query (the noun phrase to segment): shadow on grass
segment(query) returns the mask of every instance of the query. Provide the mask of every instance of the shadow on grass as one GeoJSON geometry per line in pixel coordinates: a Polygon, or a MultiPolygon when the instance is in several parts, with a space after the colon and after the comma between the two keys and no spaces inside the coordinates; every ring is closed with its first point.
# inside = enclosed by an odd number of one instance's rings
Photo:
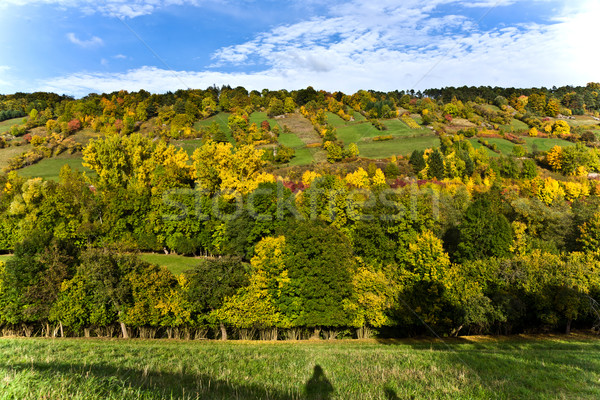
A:
{"type": "MultiPolygon", "coordinates": [[[[529,339],[523,340],[503,340],[477,343],[467,339],[452,339],[446,342],[429,340],[399,341],[387,344],[398,345],[402,344],[413,351],[430,355],[434,364],[450,366],[445,373],[449,380],[449,384],[456,387],[462,393],[477,398],[495,398],[499,399],[522,398],[540,399],[571,398],[600,399],[600,342],[595,343],[538,341],[529,339]]],[[[387,399],[407,398],[407,394],[402,386],[388,385],[383,389],[387,399]]],[[[424,376],[424,386],[432,377],[424,376]]]]}
{"type": "Polygon", "coordinates": [[[210,375],[166,372],[146,371],[128,368],[121,368],[107,364],[47,363],[34,362],[32,363],[6,364],[0,363],[0,369],[5,369],[17,372],[35,372],[41,374],[48,380],[58,377],[73,381],[72,393],[77,393],[81,390],[76,386],[79,379],[83,380],[94,379],[98,381],[98,388],[103,398],[120,398],[119,389],[115,389],[115,378],[119,383],[118,388],[131,388],[145,392],[143,398],[196,399],[259,399],[282,400],[330,400],[335,389],[327,378],[321,366],[316,365],[312,375],[301,389],[299,387],[296,394],[292,388],[288,393],[283,393],[254,384],[241,384],[215,378],[210,375]]]}

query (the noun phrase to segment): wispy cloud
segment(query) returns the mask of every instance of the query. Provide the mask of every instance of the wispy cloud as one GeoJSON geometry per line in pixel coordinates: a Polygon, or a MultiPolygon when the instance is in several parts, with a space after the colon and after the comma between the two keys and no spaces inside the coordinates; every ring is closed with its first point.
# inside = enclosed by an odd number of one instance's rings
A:
{"type": "Polygon", "coordinates": [[[78,8],[88,14],[99,13],[110,16],[125,18],[133,18],[150,14],[162,8],[173,5],[186,5],[199,6],[208,1],[219,1],[217,0],[99,0],[2,0],[0,3],[0,9],[4,6],[14,5],[18,6],[37,5],[49,4],[63,7],[78,8]]]}
{"type": "Polygon", "coordinates": [[[74,33],[68,33],[66,36],[70,42],[81,47],[86,48],[101,46],[105,43],[103,41],[100,37],[94,36],[87,40],[83,40],[78,38],[74,33]]]}
{"type": "MultiPolygon", "coordinates": [[[[383,0],[377,4],[356,1],[332,3],[330,11],[325,15],[306,19],[297,23],[279,26],[261,33],[245,42],[219,49],[213,53],[213,64],[208,71],[172,71],[146,66],[119,73],[77,73],[40,82],[33,88],[82,95],[92,92],[108,92],[121,89],[162,92],[190,87],[202,88],[217,84],[243,85],[249,89],[295,89],[311,85],[328,90],[351,92],[361,89],[385,90],[468,85],[490,85],[523,87],[586,83],[598,79],[597,66],[600,62],[599,56],[594,52],[595,24],[594,16],[600,14],[600,4],[594,1],[566,4],[564,11],[558,9],[554,21],[512,25],[482,30],[475,19],[460,14],[459,8],[452,14],[435,12],[437,6],[451,3],[462,4],[467,3],[447,0],[431,0],[425,8],[418,0],[395,1],[383,0]],[[220,68],[233,65],[243,71],[251,64],[255,72],[221,73],[220,68]]],[[[509,6],[510,1],[500,1],[502,5],[509,6]]]]}

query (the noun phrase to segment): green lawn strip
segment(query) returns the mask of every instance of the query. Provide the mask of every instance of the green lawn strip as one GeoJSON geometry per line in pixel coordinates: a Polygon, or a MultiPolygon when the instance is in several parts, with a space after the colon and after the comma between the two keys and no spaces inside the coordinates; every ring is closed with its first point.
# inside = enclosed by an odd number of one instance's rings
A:
{"type": "Polygon", "coordinates": [[[260,128],[263,121],[268,121],[270,125],[271,129],[276,125],[279,125],[282,130],[282,126],[277,119],[271,118],[268,117],[266,112],[254,112],[250,115],[249,119],[249,123],[256,123],[259,128],[260,128]]]}
{"type": "Polygon", "coordinates": [[[390,157],[394,155],[409,155],[415,150],[424,150],[430,148],[439,146],[439,138],[433,134],[429,136],[424,136],[404,138],[400,138],[384,141],[362,141],[357,143],[361,157],[380,159],[390,157]]]}
{"type": "Polygon", "coordinates": [[[328,123],[333,126],[337,128],[345,126],[349,124],[351,124],[351,122],[347,122],[343,120],[340,116],[334,113],[330,112],[326,112],[327,120],[328,123]]]}
{"type": "Polygon", "coordinates": [[[477,138],[470,138],[469,141],[475,149],[484,148],[489,156],[494,157],[498,157],[501,155],[484,146],[478,142],[477,138]]]}
{"type": "Polygon", "coordinates": [[[90,170],[82,165],[83,160],[81,155],[73,155],[71,156],[60,156],[52,158],[43,159],[37,163],[18,170],[17,173],[21,176],[29,178],[38,177],[50,180],[58,181],[61,168],[65,165],[69,165],[71,169],[80,171],[89,174],[94,173],[90,170]]]}
{"type": "Polygon", "coordinates": [[[500,150],[503,155],[508,155],[512,154],[512,150],[515,145],[515,144],[505,139],[497,138],[485,138],[481,138],[491,144],[496,144],[497,148],[500,150]]]}
{"type": "Polygon", "coordinates": [[[145,253],[140,254],[140,259],[149,263],[165,267],[174,274],[178,275],[198,265],[201,261],[201,259],[193,257],[187,257],[179,255],[171,254],[145,253]]]}
{"type": "Polygon", "coordinates": [[[0,122],[0,134],[3,133],[8,132],[13,125],[18,125],[23,123],[23,121],[24,117],[19,117],[0,122]]]}
{"type": "Polygon", "coordinates": [[[43,398],[96,399],[271,399],[275,400],[342,399],[359,399],[382,400],[413,398],[444,399],[552,399],[561,398],[600,399],[600,342],[596,340],[509,340],[473,342],[466,338],[450,341],[446,344],[423,340],[385,341],[321,341],[268,343],[202,341],[67,339],[0,339],[0,390],[2,398],[35,399],[43,398]]]}
{"type": "Polygon", "coordinates": [[[304,147],[302,148],[297,148],[294,158],[291,159],[289,164],[290,166],[305,165],[309,165],[314,161],[313,152],[314,149],[304,147]]]}
{"type": "Polygon", "coordinates": [[[500,125],[500,128],[503,128],[505,131],[510,132],[523,132],[529,130],[529,126],[525,123],[521,121],[516,119],[512,119],[511,123],[507,125],[500,125]]]}
{"type": "Polygon", "coordinates": [[[575,144],[571,142],[562,139],[556,138],[546,138],[528,137],[524,137],[524,139],[530,152],[534,150],[534,144],[538,151],[548,151],[553,147],[557,145],[563,147],[575,146],[575,144]]]}
{"type": "Polygon", "coordinates": [[[235,144],[235,141],[228,126],[228,119],[231,113],[221,112],[206,119],[198,121],[194,124],[194,129],[198,130],[202,127],[210,127],[213,122],[217,122],[220,128],[226,135],[229,141],[233,144],[235,144]]]}
{"type": "Polygon", "coordinates": [[[302,141],[296,134],[292,133],[285,133],[281,132],[278,138],[278,142],[282,145],[296,149],[300,148],[305,146],[305,145],[302,141]]]}
{"type": "Polygon", "coordinates": [[[432,131],[426,128],[412,129],[402,121],[397,119],[391,119],[387,120],[381,120],[388,129],[384,131],[380,131],[382,135],[405,136],[427,135],[431,135],[432,131]]]}
{"type": "Polygon", "coordinates": [[[201,147],[203,143],[202,139],[185,139],[175,142],[175,145],[181,148],[186,151],[187,154],[191,156],[196,149],[196,148],[201,147]]]}

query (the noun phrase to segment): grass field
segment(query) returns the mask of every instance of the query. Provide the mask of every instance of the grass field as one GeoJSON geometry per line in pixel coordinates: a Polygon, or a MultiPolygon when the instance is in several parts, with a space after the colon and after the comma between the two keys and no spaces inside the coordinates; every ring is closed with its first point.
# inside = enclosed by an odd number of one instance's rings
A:
{"type": "Polygon", "coordinates": [[[526,131],[530,128],[529,127],[526,123],[516,119],[512,119],[511,124],[505,125],[500,125],[500,128],[503,128],[505,131],[510,132],[519,132],[526,131]]]}
{"type": "Polygon", "coordinates": [[[559,337],[498,339],[480,338],[451,340],[447,344],[425,340],[379,341],[237,342],[203,342],[79,339],[0,339],[0,399],[264,399],[281,400],[304,399],[356,399],[375,400],[414,399],[600,399],[600,341],[596,338],[578,336],[568,339],[559,337]]]}
{"type": "Polygon", "coordinates": [[[61,156],[53,158],[44,159],[37,163],[19,170],[17,171],[20,176],[27,177],[39,177],[51,180],[58,180],[59,178],[60,169],[65,165],[69,165],[72,169],[81,171],[89,174],[93,172],[90,169],[83,167],[81,155],[70,155],[68,156],[61,156]]]}
{"type": "Polygon", "coordinates": [[[525,142],[526,141],[529,151],[533,151],[535,146],[538,151],[548,151],[553,147],[557,145],[563,147],[575,146],[575,144],[571,142],[564,140],[556,138],[542,138],[528,137],[524,137],[525,142]]]}
{"type": "Polygon", "coordinates": [[[0,170],[3,169],[9,165],[9,160],[12,158],[22,154],[31,150],[33,146],[29,144],[25,145],[19,146],[13,146],[2,149],[0,149],[0,170]]]}
{"type": "Polygon", "coordinates": [[[254,112],[250,115],[249,119],[249,123],[256,123],[260,129],[260,127],[262,122],[266,120],[268,121],[272,129],[275,125],[280,125],[280,129],[281,128],[283,127],[279,124],[278,120],[271,118],[268,117],[266,112],[254,112]]]}
{"type": "Polygon", "coordinates": [[[199,121],[194,124],[194,129],[198,130],[202,127],[207,127],[211,126],[213,122],[217,122],[221,129],[226,135],[228,139],[231,143],[235,143],[230,130],[228,126],[228,119],[231,113],[221,112],[209,118],[199,121]]]}
{"type": "Polygon", "coordinates": [[[200,261],[196,258],[192,257],[187,257],[178,255],[149,253],[140,254],[140,259],[149,263],[165,267],[174,274],[178,275],[198,265],[200,261]]]}
{"type": "Polygon", "coordinates": [[[315,153],[314,149],[310,149],[305,147],[303,148],[297,148],[294,158],[293,157],[289,164],[291,166],[306,165],[310,164],[314,161],[314,157],[313,153],[315,153]]]}
{"type": "Polygon", "coordinates": [[[373,141],[359,142],[357,143],[361,157],[372,158],[377,159],[390,157],[394,155],[409,155],[415,150],[424,150],[428,148],[439,146],[439,137],[430,134],[429,136],[422,136],[405,138],[401,138],[385,141],[373,141]]]}
{"type": "Polygon", "coordinates": [[[3,254],[1,255],[0,256],[0,262],[5,262],[11,259],[14,256],[11,254],[3,254]]]}
{"type": "Polygon", "coordinates": [[[18,117],[20,118],[16,118],[7,120],[0,122],[0,134],[7,132],[8,132],[13,125],[21,124],[24,118],[25,117],[18,117]]]}
{"type": "Polygon", "coordinates": [[[477,141],[477,138],[470,138],[469,141],[473,147],[475,149],[484,148],[489,156],[492,157],[497,157],[501,156],[499,154],[494,152],[490,149],[484,146],[477,141]]]}
{"type": "MultiPolygon", "coordinates": [[[[538,151],[547,151],[557,145],[564,147],[574,146],[574,143],[556,138],[547,138],[525,137],[521,137],[525,140],[528,151],[532,152],[534,149],[538,151]]],[[[515,144],[505,139],[497,138],[482,138],[491,144],[495,143],[503,155],[510,155],[515,144]]],[[[474,148],[484,147],[478,143],[477,138],[469,139],[474,148]]],[[[486,148],[490,156],[498,156],[500,155],[486,148]]]]}

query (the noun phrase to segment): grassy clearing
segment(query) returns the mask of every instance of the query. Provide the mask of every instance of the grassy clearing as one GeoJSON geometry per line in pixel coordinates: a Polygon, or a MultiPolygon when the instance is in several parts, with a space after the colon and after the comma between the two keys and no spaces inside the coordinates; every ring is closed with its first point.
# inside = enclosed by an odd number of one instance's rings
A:
{"type": "Polygon", "coordinates": [[[175,143],[175,145],[183,149],[187,153],[191,156],[195,150],[197,148],[201,146],[202,146],[202,139],[183,139],[185,140],[180,140],[175,143]]]}
{"type": "Polygon", "coordinates": [[[515,144],[505,139],[495,138],[484,138],[482,139],[487,141],[491,144],[496,144],[497,148],[500,150],[503,155],[510,155],[515,144]]]}
{"type": "Polygon", "coordinates": [[[278,142],[283,145],[293,148],[297,149],[305,146],[304,142],[295,134],[293,133],[285,133],[281,132],[278,138],[278,142]]]}
{"type": "Polygon", "coordinates": [[[14,399],[62,398],[77,399],[266,399],[281,400],[304,399],[366,399],[379,400],[420,398],[437,399],[546,399],[564,398],[595,399],[600,397],[600,341],[587,337],[574,339],[549,338],[538,340],[454,340],[446,344],[429,341],[410,340],[394,342],[363,341],[250,343],[246,342],[180,342],[172,341],[53,339],[0,339],[0,398],[14,399]]]}
{"type": "Polygon", "coordinates": [[[428,136],[432,133],[427,129],[411,129],[403,122],[397,119],[382,120],[382,122],[388,129],[384,131],[379,131],[370,123],[366,121],[362,122],[355,122],[345,123],[338,115],[332,114],[328,121],[339,119],[334,125],[337,129],[337,137],[346,144],[352,143],[356,143],[367,138],[372,138],[377,136],[388,135],[401,137],[414,136],[428,136]]]}
{"type": "Polygon", "coordinates": [[[475,149],[484,148],[489,156],[492,157],[497,157],[501,156],[499,154],[494,152],[488,148],[484,146],[477,141],[477,138],[471,138],[469,139],[468,139],[471,144],[475,149]]]}
{"type": "Polygon", "coordinates": [[[254,112],[250,115],[249,119],[249,123],[256,123],[260,129],[262,121],[267,120],[272,128],[276,125],[279,125],[281,129],[283,127],[279,124],[279,120],[274,119],[268,117],[266,112],[254,112]]]}
{"type": "Polygon", "coordinates": [[[347,125],[348,124],[352,123],[353,122],[348,122],[348,123],[336,114],[331,112],[326,112],[327,121],[328,123],[336,128],[342,127],[347,125]]]}
{"type": "Polygon", "coordinates": [[[521,121],[516,119],[512,119],[511,123],[507,125],[500,125],[500,128],[502,128],[506,131],[511,132],[521,132],[529,130],[529,126],[525,123],[521,121]]]}
{"type": "Polygon", "coordinates": [[[92,171],[82,165],[83,160],[80,154],[79,155],[61,156],[48,159],[44,159],[33,165],[24,168],[17,171],[19,175],[27,178],[40,177],[45,179],[58,181],[61,168],[65,165],[69,165],[74,170],[76,170],[90,174],[92,171]]]}
{"type": "Polygon", "coordinates": [[[191,257],[187,257],[179,255],[148,253],[140,254],[140,259],[149,263],[165,267],[174,274],[178,275],[198,265],[200,261],[198,258],[191,257]]]}
{"type": "Polygon", "coordinates": [[[296,149],[295,157],[291,159],[289,164],[290,166],[307,165],[311,164],[315,160],[313,154],[315,153],[314,149],[310,149],[305,147],[296,149]]]}
{"type": "Polygon", "coordinates": [[[592,117],[588,116],[575,116],[574,119],[568,119],[566,120],[569,125],[573,127],[585,126],[600,125],[600,121],[595,121],[592,117]]]}
{"type": "Polygon", "coordinates": [[[548,151],[553,147],[557,145],[563,147],[575,146],[575,144],[571,142],[564,140],[556,138],[545,138],[527,137],[522,138],[526,141],[529,151],[533,151],[535,146],[538,151],[548,151]]]}
{"type": "Polygon", "coordinates": [[[18,117],[20,118],[16,118],[7,120],[0,122],[0,134],[4,133],[9,131],[12,126],[15,125],[21,124],[24,118],[25,117],[18,117]]]}
{"type": "Polygon", "coordinates": [[[197,121],[194,125],[194,129],[199,130],[203,127],[210,127],[213,122],[217,122],[221,130],[221,131],[225,133],[229,141],[233,144],[235,144],[235,141],[228,126],[228,119],[231,113],[222,112],[203,120],[197,121]]]}
{"type": "Polygon", "coordinates": [[[5,262],[11,259],[14,256],[11,254],[1,254],[0,257],[0,262],[5,262]]]}
{"type": "Polygon", "coordinates": [[[385,141],[370,141],[357,143],[358,145],[361,157],[372,158],[377,159],[390,157],[394,155],[409,155],[415,150],[423,150],[434,147],[439,146],[439,138],[433,134],[429,136],[422,136],[405,138],[401,138],[385,141]]]}
{"type": "Polygon", "coordinates": [[[32,145],[28,144],[27,145],[17,146],[13,146],[2,149],[0,149],[0,170],[8,166],[10,159],[19,155],[26,152],[30,151],[33,147],[32,145]]]}

